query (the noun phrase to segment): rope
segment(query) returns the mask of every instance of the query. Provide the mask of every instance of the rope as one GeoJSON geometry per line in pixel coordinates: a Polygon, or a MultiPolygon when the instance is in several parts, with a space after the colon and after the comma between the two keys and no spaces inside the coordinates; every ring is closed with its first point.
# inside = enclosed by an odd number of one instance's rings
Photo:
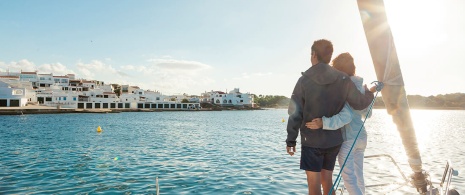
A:
{"type": "Polygon", "coordinates": [[[370,84],[374,84],[373,83],[376,85],[376,91],[377,91],[370,105],[369,109],[361,126],[347,155],[342,166],[341,167],[337,177],[333,184],[331,189],[328,195],[332,195],[333,191],[338,188],[339,185],[342,178],[341,179],[341,174],[345,166],[349,155],[351,154],[352,150],[354,147],[358,137],[360,134],[361,130],[362,130],[367,119],[372,110],[374,103],[378,94],[384,86],[384,85],[382,82],[378,81],[374,81],[370,84]]]}

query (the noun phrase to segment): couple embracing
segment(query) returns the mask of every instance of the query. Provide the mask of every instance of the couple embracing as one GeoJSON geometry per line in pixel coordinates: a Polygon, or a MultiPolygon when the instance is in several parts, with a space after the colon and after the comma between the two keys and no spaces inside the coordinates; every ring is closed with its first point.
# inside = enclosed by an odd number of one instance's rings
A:
{"type": "Polygon", "coordinates": [[[332,185],[332,174],[337,156],[341,167],[347,157],[347,162],[342,174],[345,186],[351,195],[365,194],[363,175],[363,159],[367,141],[366,131],[362,126],[362,117],[366,116],[367,108],[373,99],[374,86],[369,91],[363,84],[363,79],[355,75],[355,67],[353,57],[348,53],[343,53],[337,56],[332,62],[332,66],[329,65],[333,51],[333,46],[330,41],[322,39],[314,42],[311,48],[311,60],[312,66],[306,71],[302,73],[293,91],[288,111],[289,115],[287,127],[287,152],[292,156],[295,152],[296,140],[300,130],[301,140],[301,154],[300,169],[305,170],[307,178],[309,195],[321,195],[321,186],[325,195],[330,193],[332,185]],[[357,140],[352,152],[347,156],[350,149],[355,139],[357,140]],[[362,132],[356,137],[360,128],[362,132]]]}

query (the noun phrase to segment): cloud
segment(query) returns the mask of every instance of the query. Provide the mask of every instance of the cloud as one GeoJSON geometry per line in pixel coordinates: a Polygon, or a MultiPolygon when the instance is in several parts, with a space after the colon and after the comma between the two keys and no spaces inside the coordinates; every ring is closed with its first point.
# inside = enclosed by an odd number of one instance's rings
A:
{"type": "Polygon", "coordinates": [[[153,64],[153,65],[162,69],[167,70],[177,70],[175,71],[182,70],[188,71],[195,70],[199,70],[212,68],[210,66],[199,62],[193,61],[178,60],[172,59],[151,59],[147,61],[154,63],[153,64]]]}
{"type": "Polygon", "coordinates": [[[12,62],[8,63],[0,62],[0,68],[5,69],[3,70],[8,70],[12,72],[28,71],[31,72],[36,71],[36,67],[34,63],[27,60],[27,59],[23,59],[17,62],[12,62]]]}
{"type": "Polygon", "coordinates": [[[201,62],[184,60],[177,60],[170,56],[164,56],[163,58],[149,59],[145,65],[130,64],[121,66],[112,66],[113,61],[108,59],[94,60],[87,62],[79,62],[72,66],[59,63],[46,63],[37,67],[34,63],[25,59],[15,62],[6,63],[0,61],[0,70],[4,71],[9,68],[12,71],[19,72],[20,70],[27,71],[33,71],[37,70],[41,73],[53,73],[53,75],[58,75],[75,74],[77,79],[98,80],[103,81],[107,84],[125,84],[138,86],[145,90],[149,89],[159,91],[165,94],[184,93],[200,95],[203,90],[209,90],[215,81],[210,77],[212,66],[201,62]]]}
{"type": "Polygon", "coordinates": [[[117,70],[117,74],[123,77],[128,77],[131,75],[124,73],[126,72],[118,71],[117,70]]]}
{"type": "Polygon", "coordinates": [[[74,71],[67,68],[67,67],[60,63],[55,63],[51,64],[44,64],[38,67],[39,72],[44,73],[53,73],[53,75],[61,75],[72,74],[76,73],[74,71]]]}
{"type": "Polygon", "coordinates": [[[96,77],[96,73],[101,74],[118,74],[117,70],[115,69],[110,65],[106,64],[101,61],[97,60],[92,60],[91,63],[86,64],[81,62],[77,63],[77,67],[79,72],[82,77],[88,79],[97,79],[96,77]]]}
{"type": "Polygon", "coordinates": [[[268,77],[272,75],[274,73],[269,72],[265,73],[259,72],[257,73],[250,73],[252,74],[246,73],[242,73],[241,76],[237,77],[233,77],[234,80],[238,80],[254,78],[261,77],[268,77]]]}
{"type": "Polygon", "coordinates": [[[132,77],[128,77],[126,81],[131,82],[125,84],[136,85],[144,89],[157,90],[165,94],[176,93],[200,93],[199,91],[193,92],[193,89],[203,88],[214,82],[211,78],[208,77],[208,73],[211,66],[200,62],[174,59],[169,55],[170,59],[160,58],[146,60],[150,63],[146,65],[127,65],[119,67],[121,72],[127,75],[136,75],[132,77]]]}
{"type": "Polygon", "coordinates": [[[132,65],[125,65],[120,67],[122,68],[120,69],[127,70],[133,70],[136,68],[132,65]]]}

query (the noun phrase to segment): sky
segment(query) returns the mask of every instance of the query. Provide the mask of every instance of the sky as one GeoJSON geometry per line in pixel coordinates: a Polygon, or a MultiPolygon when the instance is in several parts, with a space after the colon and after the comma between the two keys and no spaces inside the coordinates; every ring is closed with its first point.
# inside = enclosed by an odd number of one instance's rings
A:
{"type": "MultiPolygon", "coordinates": [[[[145,0],[101,0],[97,1],[45,0],[17,0],[13,1],[0,1],[0,72],[35,71],[57,75],[72,73],[78,78],[99,80],[109,83],[136,85],[144,89],[156,90],[166,94],[182,94],[199,95],[206,91],[229,91],[235,88],[258,95],[283,95],[289,97],[301,73],[311,66],[309,53],[312,41],[323,38],[331,40],[334,46],[334,57],[341,52],[350,52],[354,58],[357,68],[356,74],[363,77],[368,84],[376,78],[358,9],[356,0],[295,0],[291,1],[275,0],[145,0]]],[[[386,8],[398,54],[407,94],[425,96],[460,92],[465,94],[465,0],[385,0],[386,8]]]]}

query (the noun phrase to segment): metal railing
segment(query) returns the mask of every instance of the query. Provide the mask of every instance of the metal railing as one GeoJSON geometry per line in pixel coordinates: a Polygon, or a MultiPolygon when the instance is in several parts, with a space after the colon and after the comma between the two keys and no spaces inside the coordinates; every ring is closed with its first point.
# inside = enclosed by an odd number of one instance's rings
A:
{"type": "MultiPolygon", "coordinates": [[[[429,188],[425,195],[440,195],[459,194],[454,190],[450,188],[453,176],[458,176],[458,171],[452,168],[450,161],[447,160],[445,169],[440,183],[435,183],[431,182],[431,177],[428,181],[429,188]],[[439,184],[439,187],[434,187],[433,184],[439,184]],[[449,192],[453,191],[453,193],[449,192]]],[[[402,177],[404,181],[403,182],[387,183],[368,185],[364,186],[367,188],[380,187],[393,185],[399,185],[399,187],[392,190],[392,192],[401,188],[401,187],[409,185],[413,188],[415,188],[412,182],[412,178],[407,177],[402,171],[400,167],[397,163],[393,157],[387,154],[380,154],[376,155],[371,155],[363,157],[366,159],[373,158],[386,158],[390,160],[395,166],[402,177]]],[[[344,186],[343,186],[336,191],[340,191],[340,195],[343,195],[346,190],[344,186]]],[[[426,174],[427,177],[430,177],[430,174],[426,174]]],[[[391,192],[386,192],[389,193],[391,192]]]]}

